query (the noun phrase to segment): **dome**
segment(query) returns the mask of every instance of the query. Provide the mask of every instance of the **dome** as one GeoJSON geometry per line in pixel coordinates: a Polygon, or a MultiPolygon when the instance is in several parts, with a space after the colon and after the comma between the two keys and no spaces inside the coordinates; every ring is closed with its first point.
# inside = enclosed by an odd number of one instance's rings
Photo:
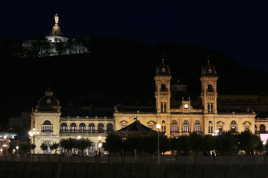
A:
{"type": "Polygon", "coordinates": [[[60,104],[59,100],[55,97],[52,95],[54,95],[53,91],[51,91],[50,89],[45,91],[45,96],[42,97],[38,102],[36,108],[36,112],[60,112],[60,104]]]}

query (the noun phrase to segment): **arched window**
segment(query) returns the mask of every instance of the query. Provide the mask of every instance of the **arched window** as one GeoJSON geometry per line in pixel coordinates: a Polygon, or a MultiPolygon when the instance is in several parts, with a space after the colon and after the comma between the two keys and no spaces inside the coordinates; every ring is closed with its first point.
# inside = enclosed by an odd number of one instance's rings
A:
{"type": "Polygon", "coordinates": [[[266,131],[266,126],[262,124],[260,126],[260,133],[265,133],[266,131]]]}
{"type": "Polygon", "coordinates": [[[161,86],[160,90],[163,91],[167,91],[167,88],[165,84],[161,84],[161,86]]]}
{"type": "Polygon", "coordinates": [[[207,90],[209,92],[213,92],[214,90],[213,91],[213,86],[210,84],[209,83],[207,90]]]}
{"type": "Polygon", "coordinates": [[[236,121],[232,120],[234,121],[231,121],[231,131],[232,131],[236,132],[237,130],[237,125],[236,121]]]}
{"type": "Polygon", "coordinates": [[[84,123],[80,123],[79,126],[79,131],[81,132],[85,132],[86,128],[86,125],[84,123]]]}
{"type": "Polygon", "coordinates": [[[208,133],[211,133],[212,135],[213,131],[213,125],[212,121],[209,121],[208,129],[208,133]]]}
{"type": "Polygon", "coordinates": [[[53,126],[49,120],[45,120],[47,121],[44,121],[41,128],[41,132],[45,132],[48,133],[53,132],[53,126]]]}
{"type": "Polygon", "coordinates": [[[107,132],[110,133],[114,131],[113,124],[109,123],[107,125],[107,132]]]}
{"type": "Polygon", "coordinates": [[[104,124],[103,123],[99,123],[98,126],[98,132],[100,133],[104,133],[104,124]]]}
{"type": "Polygon", "coordinates": [[[88,127],[88,131],[91,133],[94,133],[95,131],[95,127],[94,123],[90,123],[88,127]]]}
{"type": "Polygon", "coordinates": [[[164,134],[166,131],[166,125],[164,120],[162,120],[161,129],[161,130],[164,134]]]}
{"type": "Polygon", "coordinates": [[[150,122],[147,122],[148,127],[152,129],[155,129],[156,125],[157,124],[153,121],[148,121],[150,122]]]}
{"type": "Polygon", "coordinates": [[[196,120],[195,123],[194,131],[198,133],[202,132],[201,131],[201,124],[199,120],[196,120]]]}
{"type": "Polygon", "coordinates": [[[47,154],[50,153],[51,153],[51,146],[54,144],[50,141],[47,141],[47,140],[43,142],[40,146],[43,151],[43,153],[47,154]]]}
{"type": "Polygon", "coordinates": [[[243,123],[244,129],[244,131],[250,131],[250,129],[251,123],[247,121],[243,123]]]}
{"type": "Polygon", "coordinates": [[[76,126],[77,128],[76,124],[77,123],[71,123],[70,128],[71,133],[72,132],[76,132],[77,129],[76,126]]]}
{"type": "Polygon", "coordinates": [[[217,131],[218,133],[222,133],[223,132],[224,122],[220,121],[219,121],[215,124],[217,124],[217,131]]]}
{"type": "Polygon", "coordinates": [[[190,132],[189,123],[189,121],[188,120],[184,120],[183,125],[182,132],[186,133],[190,132]]]}
{"type": "Polygon", "coordinates": [[[178,124],[176,120],[172,120],[171,122],[170,129],[171,134],[175,134],[179,132],[178,128],[178,124]]]}
{"type": "Polygon", "coordinates": [[[63,132],[67,132],[67,130],[68,128],[66,123],[61,123],[60,127],[60,131],[63,132]]]}

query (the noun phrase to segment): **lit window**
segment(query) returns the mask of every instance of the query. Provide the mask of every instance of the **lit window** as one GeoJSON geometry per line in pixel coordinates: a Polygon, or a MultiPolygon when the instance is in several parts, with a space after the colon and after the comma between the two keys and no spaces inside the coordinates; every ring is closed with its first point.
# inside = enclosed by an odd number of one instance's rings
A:
{"type": "Polygon", "coordinates": [[[195,123],[195,129],[194,127],[195,130],[193,131],[197,132],[201,132],[201,124],[199,120],[196,120],[195,123]]]}
{"type": "Polygon", "coordinates": [[[47,120],[43,122],[45,123],[42,124],[41,132],[53,132],[53,126],[50,121],[47,120]]]}
{"type": "Polygon", "coordinates": [[[213,133],[213,126],[212,121],[209,121],[208,132],[209,133],[213,133]]]}
{"type": "Polygon", "coordinates": [[[189,123],[189,121],[185,120],[183,123],[182,133],[183,132],[190,132],[189,123]]]}

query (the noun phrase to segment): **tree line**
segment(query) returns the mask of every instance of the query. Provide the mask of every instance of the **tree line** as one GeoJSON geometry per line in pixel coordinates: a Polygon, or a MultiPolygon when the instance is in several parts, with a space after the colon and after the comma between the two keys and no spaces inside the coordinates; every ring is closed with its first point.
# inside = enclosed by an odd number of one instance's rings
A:
{"type": "MultiPolygon", "coordinates": [[[[215,151],[219,155],[232,155],[237,154],[240,152],[245,153],[243,154],[253,155],[257,153],[261,153],[268,149],[268,144],[264,145],[260,139],[260,137],[255,135],[248,131],[240,133],[234,132],[228,131],[230,132],[223,132],[216,136],[206,135],[201,135],[197,133],[192,133],[187,136],[181,136],[172,138],[168,138],[163,134],[159,134],[159,146],[160,154],[164,154],[164,153],[169,151],[174,155],[188,155],[192,154],[196,155],[201,154],[209,155],[211,151],[215,151]]],[[[146,133],[137,132],[124,134],[120,133],[113,133],[108,135],[105,142],[104,147],[112,155],[119,154],[123,156],[129,154],[127,155],[141,154],[157,154],[158,144],[158,134],[154,132],[146,133]]]]}
{"type": "MultiPolygon", "coordinates": [[[[92,142],[90,140],[81,138],[82,139],[77,139],[69,138],[67,139],[63,139],[58,143],[43,143],[40,145],[41,151],[42,149],[44,153],[50,153],[59,154],[57,153],[70,155],[74,153],[75,153],[82,156],[85,154],[85,150],[90,148],[92,146],[92,142]]],[[[15,140],[11,141],[7,150],[8,153],[12,155],[15,154],[26,155],[31,154],[36,147],[36,145],[31,143],[30,141],[19,142],[15,140]]]]}
{"type": "MultiPolygon", "coordinates": [[[[117,132],[109,133],[103,146],[106,151],[108,151],[111,156],[142,155],[157,155],[159,149],[160,155],[169,152],[174,155],[197,155],[202,154],[209,155],[210,151],[215,151],[219,155],[234,155],[240,152],[249,155],[253,155],[257,153],[263,153],[268,150],[268,142],[264,146],[260,138],[261,137],[255,135],[248,131],[245,131],[240,133],[228,131],[230,132],[223,132],[216,136],[206,135],[202,135],[194,132],[186,136],[182,136],[169,138],[162,133],[152,132],[133,132],[123,133],[117,132]]],[[[73,154],[84,155],[86,149],[88,149],[92,146],[92,142],[87,139],[77,139],[70,138],[66,139],[62,139],[59,143],[43,143],[40,147],[44,152],[65,154],[69,155],[73,154]]],[[[11,142],[7,151],[11,154],[17,153],[22,154],[30,154],[34,150],[36,146],[29,142],[23,142],[19,143],[15,142],[11,142]]]]}

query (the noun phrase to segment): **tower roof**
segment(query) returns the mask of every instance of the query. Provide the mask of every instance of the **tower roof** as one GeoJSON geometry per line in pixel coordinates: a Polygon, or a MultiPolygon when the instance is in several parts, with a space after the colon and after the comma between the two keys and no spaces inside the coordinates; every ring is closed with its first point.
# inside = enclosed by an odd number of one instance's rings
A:
{"type": "Polygon", "coordinates": [[[37,105],[36,107],[36,111],[39,112],[60,112],[60,107],[61,109],[59,101],[56,97],[53,96],[54,94],[52,90],[50,89],[49,89],[45,91],[45,96],[44,96],[39,100],[37,105]]]}
{"type": "Polygon", "coordinates": [[[156,69],[156,75],[170,75],[171,74],[169,66],[165,63],[165,60],[167,59],[163,58],[162,57],[162,62],[156,69]]]}
{"type": "Polygon", "coordinates": [[[202,67],[201,72],[201,76],[209,76],[216,77],[217,75],[217,73],[214,65],[212,63],[211,65],[210,57],[208,57],[207,64],[206,66],[202,67]]]}

